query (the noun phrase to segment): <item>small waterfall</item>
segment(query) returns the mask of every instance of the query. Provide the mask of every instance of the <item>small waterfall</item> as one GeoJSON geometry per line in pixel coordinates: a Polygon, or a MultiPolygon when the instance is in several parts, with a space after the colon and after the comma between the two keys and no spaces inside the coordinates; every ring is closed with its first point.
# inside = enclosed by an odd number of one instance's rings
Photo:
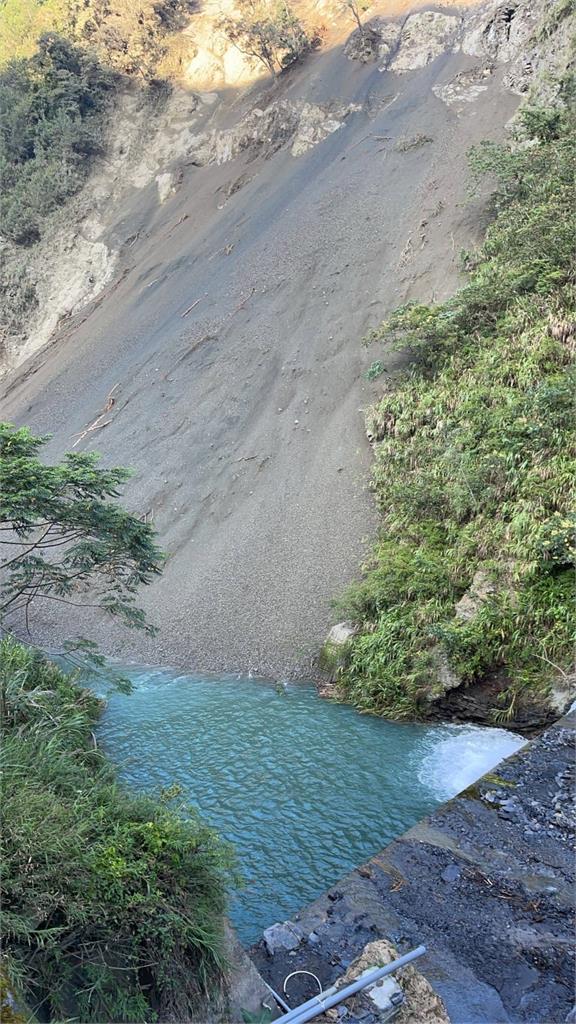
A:
{"type": "Polygon", "coordinates": [[[497,765],[502,760],[523,747],[526,741],[520,736],[503,729],[458,725],[437,726],[437,735],[432,731],[424,742],[429,748],[423,757],[418,772],[418,777],[421,783],[428,788],[437,800],[443,801],[455,796],[497,765]]]}

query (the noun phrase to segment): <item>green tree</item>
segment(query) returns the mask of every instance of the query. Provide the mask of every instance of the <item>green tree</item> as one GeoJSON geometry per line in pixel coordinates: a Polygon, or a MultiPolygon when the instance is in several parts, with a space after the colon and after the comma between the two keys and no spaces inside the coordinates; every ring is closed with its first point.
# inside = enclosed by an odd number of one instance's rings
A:
{"type": "Polygon", "coordinates": [[[342,0],[342,7],[345,12],[350,14],[356,23],[361,37],[364,38],[365,32],[364,26],[360,17],[369,9],[370,5],[369,0],[342,0]]]}
{"type": "Polygon", "coordinates": [[[94,56],[52,32],[41,37],[37,51],[32,58],[13,61],[0,73],[0,177],[2,181],[0,200],[0,233],[18,244],[30,245],[40,237],[43,223],[47,215],[81,187],[92,159],[101,150],[103,122],[102,115],[116,79],[94,56]]]}
{"type": "Polygon", "coordinates": [[[38,453],[48,438],[35,436],[27,429],[0,423],[0,628],[6,628],[15,621],[30,621],[33,606],[50,602],[85,604],[101,609],[132,627],[150,629],[141,610],[135,604],[136,591],[160,573],[163,557],[156,544],[152,527],[121,507],[116,500],[130,473],[121,468],[104,469],[98,466],[98,456],[92,453],[70,453],[57,465],[47,465],[40,460],[38,453]]]}
{"type": "Polygon", "coordinates": [[[219,26],[236,48],[254,63],[261,62],[274,77],[313,47],[314,41],[309,38],[302,24],[285,0],[241,0],[237,6],[239,16],[222,18],[219,26]]]}

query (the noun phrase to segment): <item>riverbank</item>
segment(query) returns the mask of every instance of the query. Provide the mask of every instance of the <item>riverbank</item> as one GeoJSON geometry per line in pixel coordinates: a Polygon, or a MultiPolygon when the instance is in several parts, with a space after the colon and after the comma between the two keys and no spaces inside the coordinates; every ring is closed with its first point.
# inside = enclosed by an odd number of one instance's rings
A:
{"type": "Polygon", "coordinates": [[[220,1019],[226,1000],[226,960],[231,950],[236,971],[243,972],[242,962],[225,936],[226,895],[234,880],[232,853],[179,797],[178,786],[148,795],[130,794],[117,784],[114,768],[97,745],[93,731],[102,709],[101,701],[37,653],[7,638],[0,641],[0,688],[2,717],[3,800],[2,811],[2,967],[11,988],[39,1020],[126,1021],[220,1019]]]}
{"type": "MultiPolygon", "coordinates": [[[[280,992],[286,974],[301,968],[315,972],[325,986],[341,976],[366,944],[380,938],[389,939],[402,952],[422,942],[428,946],[427,956],[417,965],[445,1002],[452,1024],[524,1024],[535,1021],[556,1024],[566,1021],[573,1005],[573,908],[574,863],[570,840],[573,830],[572,788],[576,713],[569,714],[524,748],[350,874],[291,920],[292,940],[271,955],[264,939],[252,949],[252,957],[263,978],[280,992]]],[[[295,978],[294,997],[314,994],[303,989],[298,993],[295,978]]]]}
{"type": "Polygon", "coordinates": [[[518,113],[509,145],[485,142],[470,154],[471,180],[490,180],[496,215],[480,248],[466,255],[468,283],[442,304],[408,304],[396,309],[368,339],[384,357],[394,344],[411,352],[412,364],[394,385],[385,380],[381,400],[367,413],[368,434],[374,445],[373,487],[381,514],[379,535],[360,582],[352,586],[342,605],[352,624],[338,676],[338,694],[359,709],[394,718],[469,716],[519,728],[543,724],[565,712],[574,699],[574,473],[576,446],[573,403],[576,342],[574,314],[574,160],[576,152],[576,123],[571,102],[575,79],[570,73],[558,84],[557,104],[543,109],[536,94],[518,113]],[[479,685],[474,702],[469,686],[479,685]]]}

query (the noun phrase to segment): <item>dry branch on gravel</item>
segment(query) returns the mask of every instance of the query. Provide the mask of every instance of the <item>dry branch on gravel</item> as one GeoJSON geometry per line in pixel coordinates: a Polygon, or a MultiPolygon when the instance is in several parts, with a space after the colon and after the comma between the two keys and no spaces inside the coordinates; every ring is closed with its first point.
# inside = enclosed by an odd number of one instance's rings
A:
{"type": "Polygon", "coordinates": [[[113,393],[121,386],[118,382],[110,391],[103,409],[99,415],[78,435],[76,440],[72,446],[74,449],[90,433],[96,430],[103,428],[111,423],[110,419],[104,421],[104,417],[115,407],[116,399],[113,393]]]}

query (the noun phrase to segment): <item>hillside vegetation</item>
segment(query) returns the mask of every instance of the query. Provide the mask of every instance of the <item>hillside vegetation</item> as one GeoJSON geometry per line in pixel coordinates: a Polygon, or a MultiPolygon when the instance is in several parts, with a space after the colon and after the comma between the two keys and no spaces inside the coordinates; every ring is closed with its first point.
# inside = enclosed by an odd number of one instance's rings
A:
{"type": "Polygon", "coordinates": [[[104,64],[122,73],[149,79],[159,72],[160,66],[172,48],[179,48],[174,35],[185,26],[194,7],[193,0],[82,0],[4,0],[0,6],[0,66],[16,59],[33,57],[39,40],[45,33],[55,32],[84,48],[90,48],[104,64]]]}
{"type": "MultiPolygon", "coordinates": [[[[3,794],[1,864],[2,977],[40,1020],[153,1021],[159,1012],[167,1019],[189,1020],[200,1004],[205,1013],[210,998],[219,994],[223,964],[223,921],[231,864],[230,850],[179,801],[174,788],[156,798],[131,796],[118,786],[113,769],[97,747],[93,731],[102,703],[39,653],[13,638],[13,631],[33,639],[36,609],[57,606],[88,608],[130,628],[154,632],[137,602],[138,592],[160,574],[164,562],[151,525],[122,507],[118,499],[129,474],[120,467],[101,467],[95,453],[71,452],[58,465],[41,460],[45,438],[0,422],[0,638],[0,706],[3,794]]],[[[69,662],[103,673],[118,688],[130,688],[104,661],[92,640],[62,633],[58,646],[69,662]]]]}
{"type": "Polygon", "coordinates": [[[173,805],[177,790],[164,792],[159,799],[133,796],[118,787],[112,767],[96,747],[92,730],[101,710],[100,702],[54,665],[8,638],[0,642],[0,683],[3,729],[2,931],[4,939],[4,964],[11,985],[41,1019],[126,1022],[153,1021],[160,1011],[164,1019],[188,1020],[219,991],[223,961],[223,916],[231,863],[229,849],[187,808],[173,805]]]}
{"type": "Polygon", "coordinates": [[[492,709],[495,720],[513,719],[522,701],[538,701],[570,670],[574,632],[574,495],[576,443],[574,398],[576,337],[573,178],[576,150],[572,84],[564,84],[565,109],[526,109],[520,119],[519,139],[513,148],[487,143],[471,154],[472,170],[494,178],[496,217],[480,250],[465,257],[469,283],[450,300],[438,305],[409,305],[396,310],[370,337],[371,342],[407,345],[414,358],[410,369],[396,387],[392,385],[369,415],[369,431],[375,439],[373,485],[382,517],[380,536],[361,583],[352,589],[343,603],[347,614],[361,625],[357,636],[350,641],[339,681],[341,695],[359,708],[395,718],[426,714],[430,699],[443,692],[447,672],[465,684],[497,677],[501,691],[492,709]],[[483,592],[466,614],[455,614],[455,606],[473,582],[483,592]]]}
{"type": "Polygon", "coordinates": [[[0,233],[18,244],[27,245],[39,240],[42,225],[47,215],[81,187],[94,155],[101,151],[104,111],[115,82],[115,76],[98,62],[96,57],[56,35],[50,34],[42,37],[36,53],[30,58],[11,62],[0,75],[0,117],[3,128],[0,138],[0,174],[3,186],[0,201],[0,233]]]}
{"type": "Polygon", "coordinates": [[[0,134],[0,176],[3,188],[0,203],[0,234],[18,245],[29,245],[39,240],[47,216],[82,187],[94,158],[103,151],[107,113],[120,89],[131,81],[148,90],[158,86],[157,76],[171,77],[186,44],[180,31],[188,20],[191,8],[190,0],[141,0],[135,3],[67,0],[5,0],[0,9],[0,119],[4,130],[0,134]]]}

